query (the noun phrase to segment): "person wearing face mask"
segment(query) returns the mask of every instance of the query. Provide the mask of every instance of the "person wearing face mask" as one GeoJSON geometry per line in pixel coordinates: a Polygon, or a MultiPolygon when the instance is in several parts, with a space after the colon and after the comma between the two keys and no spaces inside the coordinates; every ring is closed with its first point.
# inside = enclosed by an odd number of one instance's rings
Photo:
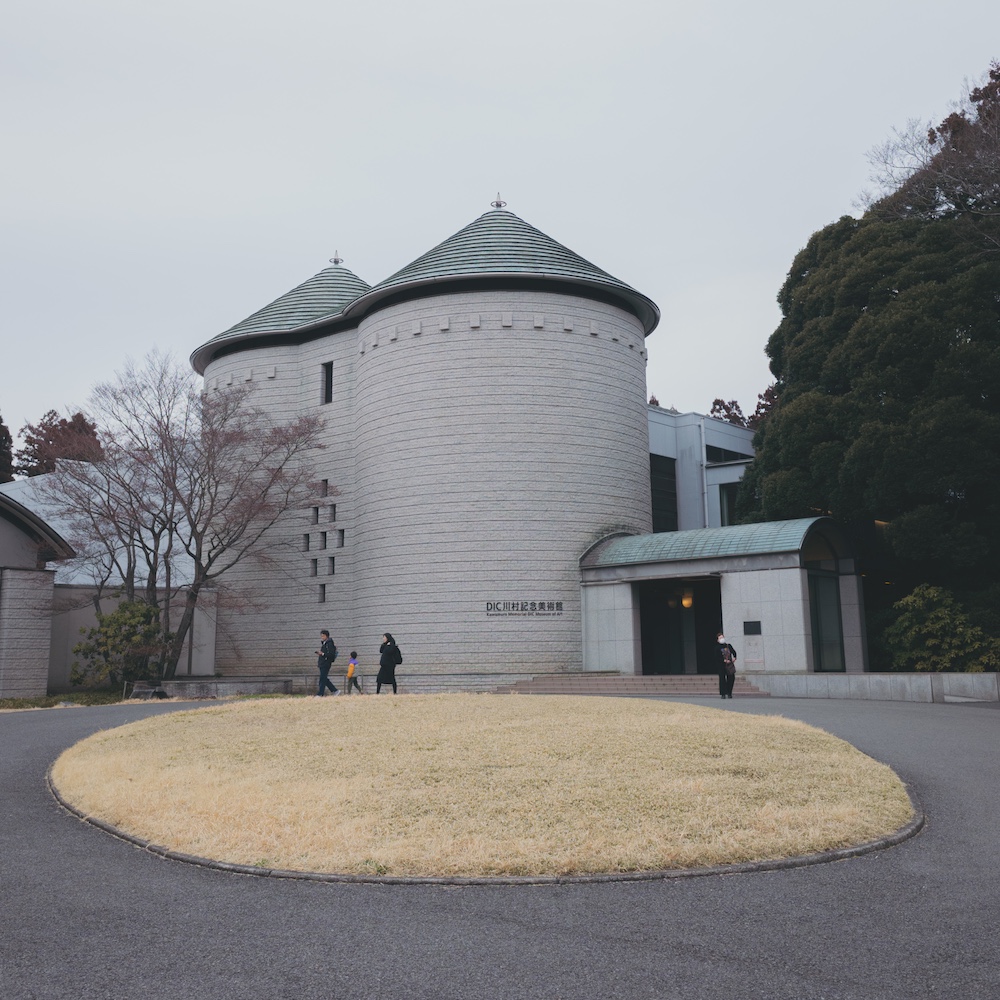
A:
{"type": "Polygon", "coordinates": [[[721,699],[732,698],[732,693],[735,680],[735,664],[737,656],[734,647],[726,641],[724,634],[720,631],[717,635],[719,663],[719,690],[721,699]]]}

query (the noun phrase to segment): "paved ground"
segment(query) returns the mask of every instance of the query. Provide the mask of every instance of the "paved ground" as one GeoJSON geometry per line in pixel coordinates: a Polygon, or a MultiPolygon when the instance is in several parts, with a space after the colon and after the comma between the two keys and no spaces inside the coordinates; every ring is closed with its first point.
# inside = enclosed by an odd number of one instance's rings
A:
{"type": "Polygon", "coordinates": [[[304,883],[234,875],[163,860],[114,839],[60,811],[44,787],[45,770],[61,749],[98,729],[171,709],[160,704],[0,714],[0,999],[131,1000],[309,998],[511,998],[630,998],[813,1000],[983,1000],[1000,996],[1000,713],[988,706],[762,699],[726,702],[723,710],[781,714],[824,727],[893,766],[921,799],[929,821],[923,833],[900,846],[862,858],[790,871],[634,883],[462,888],[304,883]]]}

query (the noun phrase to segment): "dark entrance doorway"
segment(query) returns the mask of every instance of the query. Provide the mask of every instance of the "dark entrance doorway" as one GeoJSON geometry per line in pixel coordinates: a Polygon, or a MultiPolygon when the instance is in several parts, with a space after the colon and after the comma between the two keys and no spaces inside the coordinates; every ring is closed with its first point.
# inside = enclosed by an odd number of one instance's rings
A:
{"type": "Polygon", "coordinates": [[[717,674],[716,634],[721,626],[721,594],[719,578],[657,580],[638,583],[643,674],[717,674]]]}

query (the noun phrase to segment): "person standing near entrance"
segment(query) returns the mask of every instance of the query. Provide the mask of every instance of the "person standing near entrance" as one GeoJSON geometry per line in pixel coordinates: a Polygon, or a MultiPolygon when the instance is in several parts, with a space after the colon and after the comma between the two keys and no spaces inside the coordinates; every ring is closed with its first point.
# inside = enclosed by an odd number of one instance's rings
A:
{"type": "Polygon", "coordinates": [[[732,645],[727,642],[723,633],[719,631],[717,635],[719,663],[719,692],[722,699],[731,698],[735,680],[735,666],[737,655],[732,645]]]}
{"type": "Polygon", "coordinates": [[[329,673],[337,654],[337,648],[330,635],[329,631],[324,629],[320,633],[321,641],[320,648],[316,651],[319,674],[319,682],[317,697],[324,696],[328,687],[334,696],[340,693],[329,679],[329,673]]]}

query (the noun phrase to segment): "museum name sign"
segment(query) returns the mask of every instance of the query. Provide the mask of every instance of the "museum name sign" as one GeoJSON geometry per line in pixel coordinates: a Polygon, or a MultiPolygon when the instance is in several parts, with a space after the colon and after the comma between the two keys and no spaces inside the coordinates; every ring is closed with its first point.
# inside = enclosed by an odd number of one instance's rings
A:
{"type": "Polygon", "coordinates": [[[485,611],[487,617],[558,617],[563,615],[563,601],[533,601],[499,600],[486,602],[485,611]]]}

